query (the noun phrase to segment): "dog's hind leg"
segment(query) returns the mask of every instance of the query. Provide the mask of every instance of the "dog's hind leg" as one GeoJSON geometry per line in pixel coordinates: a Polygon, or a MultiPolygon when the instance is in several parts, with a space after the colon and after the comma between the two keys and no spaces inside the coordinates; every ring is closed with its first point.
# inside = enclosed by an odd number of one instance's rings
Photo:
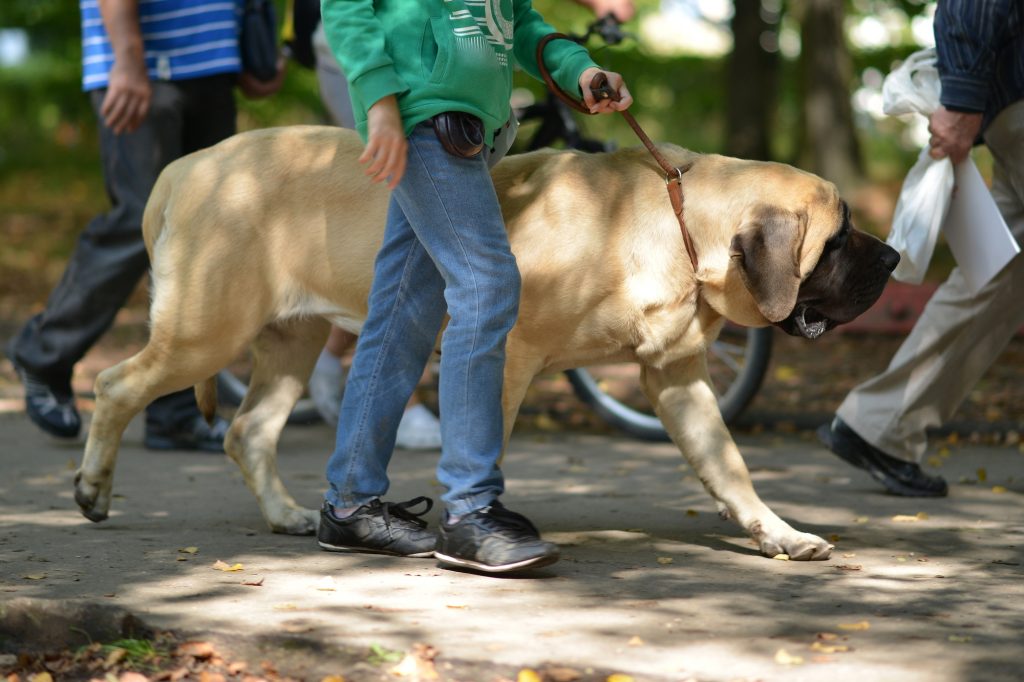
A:
{"type": "Polygon", "coordinates": [[[646,395],[674,441],[686,457],[706,489],[727,512],[758,542],[762,553],[768,556],[784,554],[795,560],[823,560],[829,557],[832,546],[824,540],[814,535],[797,531],[776,515],[757,495],[742,457],[721,417],[704,365],[698,358],[661,368],[643,367],[642,381],[646,395]]]}
{"type": "Polygon", "coordinates": [[[113,475],[121,439],[129,422],[155,398],[186,388],[206,379],[231,359],[232,349],[222,344],[218,347],[222,353],[202,351],[187,352],[182,345],[170,342],[156,327],[149,342],[139,353],[99,374],[95,383],[96,400],[82,462],[75,478],[75,499],[83,515],[93,521],[101,521],[107,518],[110,506],[113,475]]]}
{"type": "Polygon", "coordinates": [[[300,507],[288,492],[280,478],[277,466],[277,444],[290,412],[303,392],[319,352],[328,336],[329,324],[321,318],[301,318],[277,323],[264,328],[252,344],[253,368],[247,393],[230,427],[225,442],[225,450],[240,468],[247,486],[256,497],[265,521],[273,532],[308,536],[315,532],[319,520],[318,511],[300,507]]]}
{"type": "Polygon", "coordinates": [[[539,353],[528,353],[518,341],[510,335],[506,347],[506,358],[503,381],[502,401],[503,421],[503,454],[507,447],[520,408],[532,380],[543,367],[534,358],[544,357],[539,353]]]}

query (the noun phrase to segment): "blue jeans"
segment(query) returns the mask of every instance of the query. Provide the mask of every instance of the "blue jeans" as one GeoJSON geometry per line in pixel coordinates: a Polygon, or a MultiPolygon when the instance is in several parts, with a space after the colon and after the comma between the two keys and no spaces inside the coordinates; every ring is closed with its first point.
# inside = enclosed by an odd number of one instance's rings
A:
{"type": "Polygon", "coordinates": [[[382,246],[376,260],[367,319],[360,333],[341,408],[335,450],[327,464],[328,501],[338,507],[357,507],[385,494],[389,484],[386,471],[394,448],[397,425],[430,357],[447,310],[450,318],[442,339],[439,396],[443,447],[436,474],[447,492],[441,497],[450,513],[460,515],[488,505],[504,491],[504,480],[498,465],[503,439],[502,392],[506,336],[516,320],[521,282],[484,155],[462,160],[445,152],[429,124],[417,126],[409,137],[408,164],[401,182],[392,194],[382,246]]]}

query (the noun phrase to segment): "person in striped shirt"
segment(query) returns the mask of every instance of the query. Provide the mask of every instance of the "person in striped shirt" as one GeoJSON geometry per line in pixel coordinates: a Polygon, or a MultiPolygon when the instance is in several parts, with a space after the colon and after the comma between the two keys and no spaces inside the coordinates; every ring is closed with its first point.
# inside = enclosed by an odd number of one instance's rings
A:
{"type": "MultiPolygon", "coordinates": [[[[236,130],[235,86],[251,97],[268,96],[280,86],[284,70],[266,84],[242,72],[239,48],[241,0],[80,0],[84,88],[99,119],[101,163],[112,209],[92,220],[84,229],[64,273],[42,312],[30,319],[5,349],[24,385],[27,415],[44,431],[59,438],[77,438],[81,425],[71,385],[74,366],[114,321],[115,316],[150,266],[141,232],[143,210],[152,187],[162,169],[173,160],[231,136],[236,130]]],[[[222,419],[209,426],[199,413],[191,388],[155,400],[146,411],[145,446],[154,449],[193,449],[222,452],[226,424],[222,419]]]]}

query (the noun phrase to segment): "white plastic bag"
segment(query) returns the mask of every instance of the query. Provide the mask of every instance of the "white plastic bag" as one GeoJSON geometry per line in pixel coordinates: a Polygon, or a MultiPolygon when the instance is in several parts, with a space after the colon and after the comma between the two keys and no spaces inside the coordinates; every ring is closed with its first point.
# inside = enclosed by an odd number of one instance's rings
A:
{"type": "MultiPolygon", "coordinates": [[[[933,253],[938,234],[950,205],[954,183],[954,169],[950,159],[933,160],[925,147],[906,177],[896,207],[887,243],[900,253],[901,261],[892,275],[896,280],[917,284],[922,281],[933,253]]],[[[934,48],[914,53],[897,69],[886,77],[883,84],[883,110],[890,115],[913,113],[929,116],[939,107],[940,84],[934,48]]]]}

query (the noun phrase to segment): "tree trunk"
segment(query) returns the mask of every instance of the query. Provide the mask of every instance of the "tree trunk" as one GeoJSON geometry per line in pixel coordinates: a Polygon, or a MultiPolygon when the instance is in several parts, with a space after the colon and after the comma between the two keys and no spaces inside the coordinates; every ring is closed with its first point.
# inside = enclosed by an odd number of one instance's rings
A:
{"type": "Polygon", "coordinates": [[[734,46],[728,62],[726,85],[727,118],[726,125],[726,154],[742,158],[768,160],[773,157],[771,147],[773,115],[777,104],[777,90],[779,81],[778,16],[763,11],[761,0],[735,0],[735,10],[731,25],[734,38],[734,46]]]}
{"type": "Polygon", "coordinates": [[[844,9],[841,0],[797,0],[792,3],[801,26],[801,44],[800,72],[802,91],[801,122],[796,164],[837,184],[841,189],[857,185],[863,179],[863,166],[854,126],[851,98],[852,64],[843,29],[844,9]]]}

